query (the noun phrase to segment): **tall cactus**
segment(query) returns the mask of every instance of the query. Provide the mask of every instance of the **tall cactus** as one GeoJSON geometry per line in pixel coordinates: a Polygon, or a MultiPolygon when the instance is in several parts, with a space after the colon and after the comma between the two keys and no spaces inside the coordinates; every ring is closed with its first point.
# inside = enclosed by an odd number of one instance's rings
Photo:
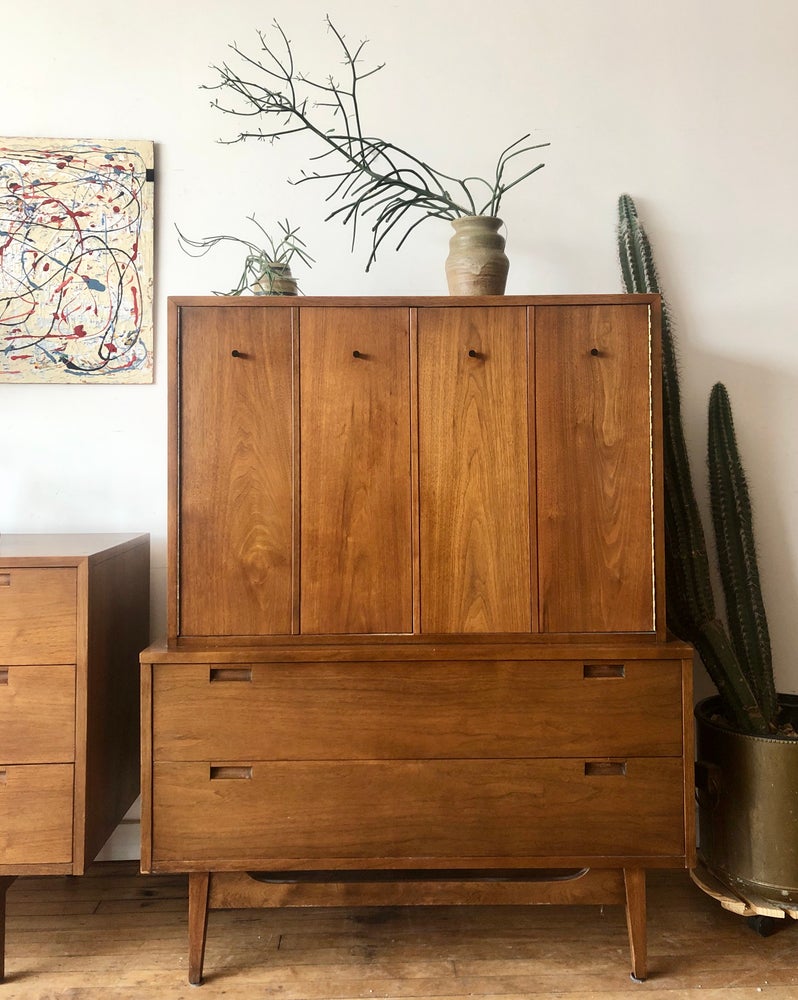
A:
{"type": "MultiPolygon", "coordinates": [[[[668,626],[676,636],[694,644],[726,707],[730,722],[742,731],[764,736],[775,728],[775,692],[772,706],[759,701],[760,684],[750,681],[749,646],[738,640],[736,629],[730,636],[717,616],[705,537],[693,486],[682,422],[678,371],[669,309],[663,301],[662,326],[663,441],[666,598],[668,626]]],[[[628,292],[660,293],[660,285],[649,240],[640,223],[635,204],[629,195],[619,197],[618,252],[625,287],[628,292]]],[[[756,675],[767,673],[765,665],[769,660],[762,656],[753,670],[756,675]]],[[[739,613],[737,607],[728,607],[728,614],[731,619],[739,613]]],[[[727,516],[728,533],[736,530],[727,516]]],[[[764,610],[761,616],[753,614],[761,626],[764,619],[764,610]]],[[[755,556],[746,563],[756,568],[755,556]]],[[[746,644],[752,630],[745,628],[746,644]]],[[[735,594],[745,587],[735,586],[735,594]]],[[[750,529],[750,506],[747,525],[750,529]]]]}
{"type": "Polygon", "coordinates": [[[753,530],[753,520],[746,478],[739,455],[728,392],[722,383],[717,383],[710,394],[708,430],[708,459],[711,509],[717,548],[719,570],[724,592],[730,638],[766,719],[774,719],[778,709],[773,673],[771,648],[766,614],[761,589],[753,530]]]}

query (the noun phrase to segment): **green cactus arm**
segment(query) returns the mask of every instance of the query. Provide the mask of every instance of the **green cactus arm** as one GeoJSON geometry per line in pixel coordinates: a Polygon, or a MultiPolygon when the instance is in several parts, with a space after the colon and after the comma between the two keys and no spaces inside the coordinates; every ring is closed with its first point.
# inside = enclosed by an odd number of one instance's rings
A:
{"type": "Polygon", "coordinates": [[[690,640],[695,647],[722,699],[728,722],[737,730],[754,735],[765,736],[771,734],[774,728],[763,715],[756,696],[742,670],[723,626],[719,620],[715,619],[704,623],[694,629],[690,640]]]}
{"type": "MultiPolygon", "coordinates": [[[[691,617],[701,622],[714,619],[716,615],[705,536],[693,488],[688,454],[683,431],[677,361],[668,307],[663,302],[662,319],[662,363],[666,560],[666,581],[668,585],[666,608],[670,608],[672,591],[692,608],[691,617]]],[[[618,250],[625,287],[628,292],[660,292],[659,280],[650,244],[640,222],[633,199],[628,194],[619,197],[618,250]]],[[[686,616],[671,615],[668,610],[668,624],[677,636],[689,641],[680,623],[686,616]]]]}
{"type": "MultiPolygon", "coordinates": [[[[771,729],[726,632],[716,613],[705,535],[695,495],[683,428],[677,359],[668,304],[663,302],[662,323],[663,437],[666,603],[668,626],[674,634],[694,645],[722,699],[730,722],[741,731],[761,735],[767,734],[771,729]]],[[[620,263],[625,287],[628,292],[661,293],[660,285],[651,247],[630,195],[622,195],[619,201],[618,246],[620,263]]]]}
{"type": "Polygon", "coordinates": [[[711,509],[717,545],[718,565],[725,598],[729,636],[741,664],[768,720],[775,719],[778,706],[773,676],[772,657],[768,625],[761,588],[753,530],[753,519],[747,482],[740,458],[734,427],[731,406],[726,387],[717,382],[710,395],[708,423],[708,459],[711,509]]]}

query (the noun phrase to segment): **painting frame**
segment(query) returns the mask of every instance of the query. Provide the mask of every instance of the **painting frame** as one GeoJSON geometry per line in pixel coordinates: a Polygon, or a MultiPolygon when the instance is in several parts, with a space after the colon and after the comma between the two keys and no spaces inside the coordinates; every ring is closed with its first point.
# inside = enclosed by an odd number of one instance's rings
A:
{"type": "Polygon", "coordinates": [[[147,140],[28,138],[0,138],[0,383],[146,384],[154,381],[153,291],[154,209],[154,142],[147,140]]]}

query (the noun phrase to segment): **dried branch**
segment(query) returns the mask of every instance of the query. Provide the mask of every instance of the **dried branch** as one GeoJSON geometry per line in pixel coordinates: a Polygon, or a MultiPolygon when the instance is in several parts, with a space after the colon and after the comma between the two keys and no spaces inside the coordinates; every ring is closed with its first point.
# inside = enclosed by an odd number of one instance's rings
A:
{"type": "Polygon", "coordinates": [[[384,63],[364,69],[361,62],[365,39],[353,49],[327,16],[326,23],[342,51],[349,79],[345,86],[329,75],[323,83],[296,69],[290,40],[277,21],[273,22],[279,50],[270,44],[263,32],[258,32],[261,52],[258,58],[247,54],[235,42],[229,47],[244,64],[240,73],[226,62],[213,67],[220,81],[203,89],[218,91],[233,98],[230,105],[215,97],[211,105],[226,115],[263,119],[271,124],[256,131],[241,131],[230,143],[253,139],[273,141],[302,132],[311,133],[322,145],[322,151],[310,159],[317,164],[331,157],[343,159],[343,166],[304,172],[295,184],[324,180],[333,186],[325,201],[341,197],[344,203],[329,214],[326,220],[341,217],[344,224],[352,224],[354,245],[359,219],[372,212],[372,248],[366,267],[367,272],[387,235],[405,227],[395,249],[399,249],[419,224],[429,218],[451,219],[469,215],[498,215],[504,194],[543,167],[542,162],[505,181],[508,163],[550,144],[546,143],[523,145],[531,136],[526,134],[500,152],[492,181],[477,176],[456,178],[440,171],[396,144],[364,133],[358,96],[358,84],[384,68],[384,63]],[[486,189],[487,199],[479,208],[475,190],[486,189]],[[250,69],[257,71],[255,79],[246,79],[250,69]],[[422,213],[414,222],[410,214],[422,213]]]}

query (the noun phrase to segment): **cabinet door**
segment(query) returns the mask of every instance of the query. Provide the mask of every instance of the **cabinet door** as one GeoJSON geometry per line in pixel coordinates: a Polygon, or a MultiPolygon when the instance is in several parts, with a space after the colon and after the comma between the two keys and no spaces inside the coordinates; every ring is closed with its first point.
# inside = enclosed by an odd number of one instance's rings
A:
{"type": "Polygon", "coordinates": [[[523,307],[420,308],[418,315],[419,482],[420,506],[421,624],[422,632],[527,632],[533,629],[531,611],[528,378],[526,311],[523,307]]]}
{"type": "Polygon", "coordinates": [[[413,606],[411,524],[410,396],[409,310],[398,308],[305,308],[300,319],[301,543],[300,623],[302,633],[407,633],[413,631],[413,606]]]}
{"type": "Polygon", "coordinates": [[[535,309],[538,546],[541,631],[550,632],[652,631],[654,627],[654,580],[653,573],[651,347],[648,306],[642,305],[541,306],[535,309]]]}
{"type": "Polygon", "coordinates": [[[292,632],[292,515],[293,511],[292,432],[292,334],[290,309],[190,307],[181,309],[179,364],[179,566],[180,634],[185,635],[238,635],[283,634],[292,632]]]}

